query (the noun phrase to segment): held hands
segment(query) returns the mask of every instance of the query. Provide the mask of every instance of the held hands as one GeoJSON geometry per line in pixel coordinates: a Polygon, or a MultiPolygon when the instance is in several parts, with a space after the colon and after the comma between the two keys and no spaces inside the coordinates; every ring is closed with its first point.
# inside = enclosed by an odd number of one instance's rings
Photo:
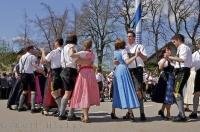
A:
{"type": "Polygon", "coordinates": [[[40,48],[40,50],[41,52],[45,52],[44,48],[40,48]]]}
{"type": "Polygon", "coordinates": [[[139,90],[135,92],[137,93],[137,94],[140,99],[142,98],[142,94],[140,90],[139,90]]]}
{"type": "Polygon", "coordinates": [[[170,58],[170,54],[166,53],[164,53],[164,58],[167,60],[171,59],[170,58]]]}
{"type": "Polygon", "coordinates": [[[119,61],[115,60],[113,61],[114,65],[119,65],[119,61]]]}
{"type": "Polygon", "coordinates": [[[135,57],[141,56],[143,54],[139,51],[137,51],[135,55],[135,57]]]}

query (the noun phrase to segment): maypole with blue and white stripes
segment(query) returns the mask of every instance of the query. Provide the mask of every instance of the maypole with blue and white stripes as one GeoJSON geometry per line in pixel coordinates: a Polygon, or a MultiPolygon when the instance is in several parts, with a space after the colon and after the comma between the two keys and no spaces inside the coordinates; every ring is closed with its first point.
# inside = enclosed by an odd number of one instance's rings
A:
{"type": "Polygon", "coordinates": [[[135,19],[136,31],[135,30],[136,34],[136,44],[142,44],[142,19],[141,21],[142,13],[142,5],[141,1],[143,0],[136,0],[135,3],[135,18],[134,16],[135,19]]]}

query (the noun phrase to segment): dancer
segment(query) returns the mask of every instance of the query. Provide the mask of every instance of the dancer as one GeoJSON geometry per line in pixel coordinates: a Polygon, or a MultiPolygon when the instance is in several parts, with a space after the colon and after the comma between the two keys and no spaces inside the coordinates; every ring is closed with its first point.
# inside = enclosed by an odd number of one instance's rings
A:
{"type": "Polygon", "coordinates": [[[192,54],[193,67],[194,65],[196,73],[194,85],[194,90],[193,105],[193,110],[191,114],[190,113],[189,118],[194,119],[198,118],[197,113],[199,103],[200,91],[200,40],[198,40],[197,45],[197,46],[199,49],[195,52],[192,54]]]}
{"type": "Polygon", "coordinates": [[[74,53],[70,56],[73,58],[78,58],[76,62],[76,63],[80,65],[79,72],[76,83],[71,100],[70,107],[73,108],[81,108],[83,112],[83,115],[81,120],[86,123],[90,122],[89,119],[88,115],[90,107],[94,105],[100,105],[100,101],[98,85],[96,80],[95,73],[93,69],[93,65],[95,57],[94,53],[91,51],[92,45],[92,41],[90,40],[86,40],[88,41],[84,41],[83,46],[84,44],[84,51],[76,52],[78,53],[74,53]],[[79,61],[79,58],[86,59],[83,62],[79,61]]]}
{"type": "Polygon", "coordinates": [[[123,58],[123,50],[125,50],[125,45],[126,45],[125,41],[118,39],[117,39],[115,43],[114,60],[118,62],[119,64],[116,65],[114,73],[113,86],[113,103],[112,107],[113,107],[112,111],[111,116],[112,119],[116,119],[118,118],[115,113],[115,108],[126,109],[128,109],[129,119],[133,120],[134,122],[134,116],[132,110],[132,108],[136,108],[140,106],[136,92],[131,76],[131,75],[127,66],[128,63],[129,65],[132,61],[136,60],[135,59],[138,55],[138,53],[136,53],[133,57],[127,58],[124,61],[123,58]]]}
{"type": "Polygon", "coordinates": [[[23,91],[21,95],[20,96],[18,110],[19,112],[22,111],[26,110],[23,106],[24,101],[26,96],[28,92],[29,87],[31,91],[31,113],[34,113],[39,112],[35,107],[35,86],[34,71],[38,69],[37,65],[36,64],[37,59],[35,55],[33,55],[34,51],[34,47],[32,46],[28,46],[26,49],[27,52],[20,58],[19,63],[19,67],[21,75],[22,87],[23,91]]]}
{"type": "Polygon", "coordinates": [[[158,61],[159,68],[161,71],[161,72],[158,83],[154,89],[153,90],[152,97],[152,101],[159,103],[163,103],[162,107],[159,111],[158,113],[161,117],[167,119],[165,120],[169,120],[171,119],[170,110],[171,106],[174,102],[174,97],[173,93],[174,91],[175,77],[173,72],[174,68],[172,65],[172,61],[171,63],[167,58],[164,57],[167,55],[171,55],[171,50],[169,46],[166,46],[162,51],[160,58],[161,58],[159,62],[158,61]],[[164,111],[166,107],[167,112],[167,116],[165,118],[164,111]]]}
{"type": "Polygon", "coordinates": [[[179,111],[179,113],[177,117],[175,117],[173,121],[178,122],[183,122],[187,121],[187,119],[185,115],[184,107],[183,96],[183,90],[184,86],[186,83],[190,75],[190,70],[192,62],[192,53],[190,49],[187,45],[184,44],[184,36],[181,34],[175,34],[172,38],[173,45],[174,44],[177,48],[177,56],[174,57],[169,55],[166,56],[169,60],[174,61],[176,62],[175,67],[176,71],[175,72],[175,81],[176,79],[175,86],[175,95],[176,101],[179,111]]]}
{"type": "MultiPolygon", "coordinates": [[[[46,57],[45,52],[43,48],[41,50],[42,54],[41,63],[44,64],[46,62],[50,62],[51,64],[51,69],[52,79],[51,94],[55,100],[56,103],[58,107],[58,111],[59,111],[61,102],[61,90],[63,86],[62,80],[60,76],[61,70],[62,72],[61,63],[61,52],[63,43],[63,39],[61,38],[55,40],[54,47],[55,49],[50,52],[46,57]]],[[[59,114],[59,112],[55,113],[55,116],[58,116],[59,114]]]]}
{"type": "Polygon", "coordinates": [[[61,78],[63,82],[65,93],[63,97],[62,97],[60,110],[60,114],[58,118],[60,120],[65,120],[67,119],[68,121],[79,120],[80,118],[75,116],[74,111],[74,109],[70,109],[67,117],[65,111],[68,102],[71,98],[71,95],[74,89],[75,84],[78,73],[77,72],[77,67],[75,61],[70,55],[77,51],[76,49],[77,39],[77,35],[73,33],[70,33],[67,37],[66,44],[63,49],[61,53],[61,64],[63,69],[61,73],[61,78]]]}
{"type": "MultiPolygon", "coordinates": [[[[147,58],[147,54],[145,49],[143,45],[135,43],[135,33],[131,30],[127,32],[127,40],[126,49],[123,55],[124,60],[125,60],[130,57],[136,55],[134,54],[138,53],[138,55],[128,66],[130,73],[132,77],[133,83],[134,81],[135,89],[136,89],[140,104],[140,120],[142,121],[146,121],[146,117],[144,112],[144,108],[143,89],[142,87],[143,83],[143,74],[144,62],[147,58]]],[[[131,118],[130,117],[129,115],[130,115],[128,111],[126,114],[127,115],[122,118],[127,119],[131,118]]]]}

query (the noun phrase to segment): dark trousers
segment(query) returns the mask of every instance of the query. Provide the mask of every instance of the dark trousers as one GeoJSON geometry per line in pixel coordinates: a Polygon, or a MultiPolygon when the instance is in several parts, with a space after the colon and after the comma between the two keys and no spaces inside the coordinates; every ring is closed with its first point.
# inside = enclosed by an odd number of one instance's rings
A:
{"type": "Polygon", "coordinates": [[[10,92],[7,104],[9,106],[10,105],[14,105],[18,104],[19,100],[19,98],[22,92],[21,83],[21,79],[17,79],[15,83],[15,84],[11,90],[11,92],[10,92]]]}
{"type": "Polygon", "coordinates": [[[143,95],[143,91],[142,87],[143,83],[143,67],[138,67],[136,68],[129,68],[129,71],[131,75],[134,85],[136,89],[137,90],[141,91],[142,97],[140,98],[138,98],[140,103],[140,114],[143,114],[144,112],[144,106],[143,102],[144,104],[143,95]]]}
{"type": "Polygon", "coordinates": [[[196,92],[200,92],[200,70],[199,68],[196,72],[195,81],[194,90],[194,94],[196,92]]]}

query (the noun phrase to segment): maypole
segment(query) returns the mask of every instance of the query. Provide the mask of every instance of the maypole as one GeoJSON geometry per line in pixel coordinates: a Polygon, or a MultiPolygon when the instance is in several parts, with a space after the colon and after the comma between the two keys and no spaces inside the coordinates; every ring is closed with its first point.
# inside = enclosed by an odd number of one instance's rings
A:
{"type": "Polygon", "coordinates": [[[141,21],[142,23],[141,19],[142,15],[142,9],[141,5],[142,7],[141,1],[143,0],[136,0],[135,3],[135,18],[136,32],[135,30],[136,34],[136,44],[142,44],[142,37],[141,39],[142,35],[142,28],[141,25],[142,27],[141,21]]]}

